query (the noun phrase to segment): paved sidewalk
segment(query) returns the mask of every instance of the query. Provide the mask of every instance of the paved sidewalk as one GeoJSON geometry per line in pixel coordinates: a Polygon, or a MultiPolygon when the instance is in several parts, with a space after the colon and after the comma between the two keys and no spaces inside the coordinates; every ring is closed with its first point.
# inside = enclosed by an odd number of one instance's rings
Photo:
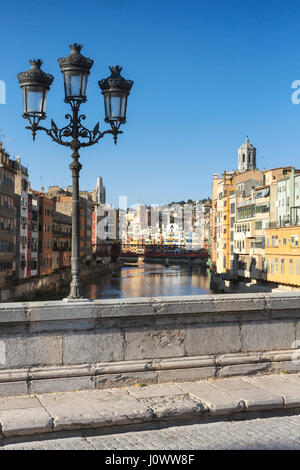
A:
{"type": "MultiPolygon", "coordinates": [[[[203,461],[203,454],[196,455],[191,451],[200,450],[300,450],[300,414],[291,416],[281,416],[234,421],[222,421],[173,426],[160,429],[92,436],[86,435],[84,431],[80,436],[66,437],[57,437],[53,439],[53,434],[49,434],[44,438],[34,437],[28,442],[9,443],[0,448],[4,450],[91,450],[110,451],[109,455],[121,456],[123,451],[134,451],[126,455],[135,456],[135,450],[157,450],[164,451],[163,456],[168,456],[168,450],[177,450],[177,455],[186,455],[188,451],[194,458],[192,464],[198,469],[203,461]]],[[[136,469],[147,468],[151,461],[151,453],[143,464],[143,457],[139,459],[139,465],[136,465],[136,469]]],[[[99,466],[106,460],[101,456],[97,462],[99,466]]],[[[132,467],[127,464],[128,469],[132,467]]]]}
{"type": "Polygon", "coordinates": [[[28,396],[0,398],[0,413],[1,439],[4,443],[8,438],[20,436],[24,438],[35,435],[55,432],[94,429],[115,432],[132,429],[132,425],[148,424],[154,428],[172,422],[193,420],[204,421],[209,418],[220,417],[230,420],[237,416],[246,416],[245,412],[258,412],[274,410],[288,414],[291,409],[300,409],[300,374],[277,374],[262,376],[204,380],[188,383],[181,382],[169,384],[150,385],[141,387],[135,386],[112,389],[57,393],[28,396]]]}

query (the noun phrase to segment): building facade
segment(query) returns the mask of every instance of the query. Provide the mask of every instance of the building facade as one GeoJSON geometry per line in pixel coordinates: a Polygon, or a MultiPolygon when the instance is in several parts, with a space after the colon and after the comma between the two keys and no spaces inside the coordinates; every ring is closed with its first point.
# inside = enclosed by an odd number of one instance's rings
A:
{"type": "Polygon", "coordinates": [[[9,154],[5,150],[0,142],[0,282],[3,287],[7,279],[18,279],[18,264],[19,242],[17,230],[18,230],[18,217],[20,201],[19,200],[15,193],[15,179],[16,171],[14,167],[14,162],[9,158],[9,154]]]}
{"type": "Polygon", "coordinates": [[[28,253],[30,256],[30,247],[28,247],[28,171],[26,167],[21,164],[21,159],[18,155],[13,163],[16,172],[15,177],[15,193],[20,196],[20,207],[19,220],[16,222],[19,226],[19,269],[18,278],[23,279],[28,277],[28,270],[30,273],[31,269],[30,265],[31,259],[28,267],[28,260],[27,262],[28,253]]]}
{"type": "Polygon", "coordinates": [[[38,271],[39,275],[45,275],[53,273],[53,212],[54,209],[53,204],[53,200],[47,197],[44,193],[40,193],[39,196],[39,256],[38,271]]]}
{"type": "Polygon", "coordinates": [[[215,272],[231,279],[255,279],[259,281],[267,281],[300,286],[300,261],[298,261],[298,246],[300,222],[300,171],[290,167],[281,167],[261,172],[255,168],[256,160],[256,150],[246,138],[246,142],[238,149],[238,171],[223,174],[220,179],[216,174],[213,178],[213,192],[211,225],[212,237],[212,265],[215,272]]]}

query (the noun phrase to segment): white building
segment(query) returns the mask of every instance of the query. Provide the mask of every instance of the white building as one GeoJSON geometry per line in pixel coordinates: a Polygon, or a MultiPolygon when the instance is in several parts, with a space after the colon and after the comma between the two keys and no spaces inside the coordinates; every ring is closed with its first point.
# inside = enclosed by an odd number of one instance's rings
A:
{"type": "Polygon", "coordinates": [[[95,208],[96,214],[96,233],[97,239],[96,243],[100,243],[109,240],[116,240],[118,237],[118,233],[117,229],[118,225],[117,214],[117,210],[108,204],[100,204],[95,208]]]}
{"type": "Polygon", "coordinates": [[[20,196],[20,218],[19,222],[20,230],[19,259],[19,278],[22,279],[27,277],[27,263],[28,241],[28,172],[27,168],[21,165],[21,157],[17,156],[14,165],[16,171],[15,182],[15,193],[20,196]]]}
{"type": "Polygon", "coordinates": [[[32,208],[31,231],[31,276],[36,276],[38,273],[38,246],[39,224],[39,196],[32,194],[32,202],[31,200],[32,208]]]}
{"type": "Polygon", "coordinates": [[[101,177],[97,177],[97,181],[96,186],[93,192],[93,201],[97,203],[98,204],[105,204],[106,202],[106,191],[105,187],[103,183],[103,178],[101,177]]]}

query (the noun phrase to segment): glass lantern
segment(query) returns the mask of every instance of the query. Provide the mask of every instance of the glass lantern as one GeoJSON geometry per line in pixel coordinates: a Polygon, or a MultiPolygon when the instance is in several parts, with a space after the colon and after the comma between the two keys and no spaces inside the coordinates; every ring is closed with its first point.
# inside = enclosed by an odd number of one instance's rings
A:
{"type": "Polygon", "coordinates": [[[71,53],[67,57],[58,59],[59,65],[64,77],[65,101],[68,102],[73,101],[82,102],[86,101],[86,95],[88,76],[93,63],[91,59],[85,57],[80,53],[82,45],[74,44],[70,45],[71,53]]]}
{"type": "Polygon", "coordinates": [[[108,122],[118,124],[122,124],[126,122],[127,99],[134,81],[124,79],[120,74],[123,67],[116,66],[114,67],[110,67],[111,72],[111,76],[105,79],[98,82],[100,88],[104,97],[105,117],[105,121],[108,122]]]}
{"type": "Polygon", "coordinates": [[[31,67],[27,72],[22,72],[17,75],[23,94],[23,102],[24,116],[33,118],[44,119],[46,115],[46,103],[47,95],[53,80],[52,75],[44,73],[41,69],[42,61],[39,59],[30,61],[31,67]]]}

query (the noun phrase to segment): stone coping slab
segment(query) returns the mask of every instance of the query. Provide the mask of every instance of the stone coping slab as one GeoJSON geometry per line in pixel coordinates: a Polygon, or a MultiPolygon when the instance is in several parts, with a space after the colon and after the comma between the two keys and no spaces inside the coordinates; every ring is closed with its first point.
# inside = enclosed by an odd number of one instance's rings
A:
{"type": "Polygon", "coordinates": [[[208,314],[213,313],[219,315],[231,313],[233,314],[255,312],[268,313],[279,310],[297,310],[300,306],[300,292],[294,292],[269,293],[212,295],[180,296],[144,297],[137,298],[107,299],[65,302],[65,300],[57,301],[0,303],[0,323],[46,322],[87,319],[99,320],[109,318],[136,317],[153,316],[158,318],[165,315],[208,314]]]}
{"type": "Polygon", "coordinates": [[[250,384],[252,384],[268,392],[271,392],[280,396],[283,398],[285,408],[286,407],[298,407],[300,402],[300,382],[298,383],[290,378],[286,375],[278,375],[280,376],[273,375],[261,377],[259,381],[254,377],[247,377],[245,380],[250,384]]]}
{"type": "Polygon", "coordinates": [[[300,374],[274,374],[265,376],[253,377],[246,376],[235,378],[200,380],[196,382],[182,382],[137,386],[130,386],[116,389],[92,390],[73,392],[38,394],[34,396],[4,397],[0,398],[0,418],[1,440],[15,436],[20,438],[59,431],[68,431],[84,429],[103,428],[115,430],[119,425],[121,430],[133,424],[138,425],[172,421],[208,418],[210,416],[220,416],[224,419],[232,419],[236,415],[241,416],[245,412],[277,409],[300,408],[300,374]]]}

